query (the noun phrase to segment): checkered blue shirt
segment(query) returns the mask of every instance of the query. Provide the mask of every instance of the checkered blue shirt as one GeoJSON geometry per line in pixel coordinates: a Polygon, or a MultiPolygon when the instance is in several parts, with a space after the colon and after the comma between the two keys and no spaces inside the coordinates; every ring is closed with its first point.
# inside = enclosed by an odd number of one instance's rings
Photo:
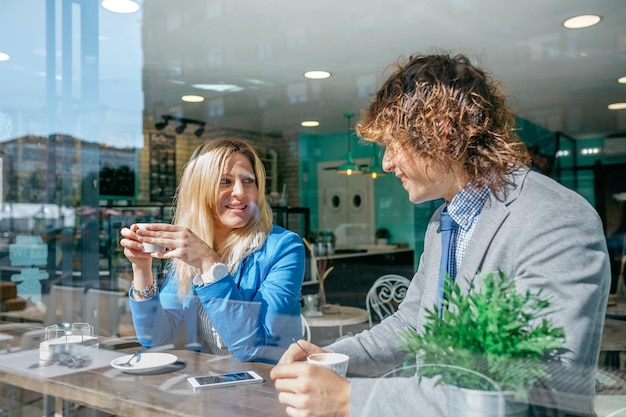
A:
{"type": "Polygon", "coordinates": [[[452,236],[450,268],[449,274],[454,279],[463,259],[466,250],[475,226],[490,191],[489,187],[483,186],[476,187],[474,183],[470,183],[457,194],[447,206],[447,210],[452,218],[456,223],[452,236]]]}

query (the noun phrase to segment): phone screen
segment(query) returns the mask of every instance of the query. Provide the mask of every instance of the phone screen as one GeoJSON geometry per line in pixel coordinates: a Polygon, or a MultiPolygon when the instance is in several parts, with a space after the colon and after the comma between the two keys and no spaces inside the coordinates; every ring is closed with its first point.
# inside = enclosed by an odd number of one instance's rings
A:
{"type": "Polygon", "coordinates": [[[198,377],[194,378],[198,381],[199,385],[205,385],[222,383],[229,382],[243,381],[251,380],[255,378],[247,372],[238,372],[234,373],[219,375],[214,375],[198,377]]]}
{"type": "Polygon", "coordinates": [[[215,375],[208,375],[188,378],[188,381],[194,389],[201,388],[210,388],[226,386],[231,386],[243,384],[248,384],[260,382],[263,382],[264,379],[254,371],[245,371],[243,372],[237,372],[215,375]]]}

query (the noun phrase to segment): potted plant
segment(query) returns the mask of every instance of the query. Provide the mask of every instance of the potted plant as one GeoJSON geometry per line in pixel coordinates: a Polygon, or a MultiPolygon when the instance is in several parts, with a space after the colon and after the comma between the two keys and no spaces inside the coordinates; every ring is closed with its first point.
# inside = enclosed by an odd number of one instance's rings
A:
{"type": "Polygon", "coordinates": [[[499,271],[471,281],[468,294],[462,294],[458,282],[451,284],[448,278],[441,315],[437,306],[426,311],[427,317],[422,334],[412,330],[400,334],[400,342],[410,358],[417,360],[418,364],[439,364],[444,366],[425,367],[419,374],[426,377],[439,377],[438,384],[447,384],[449,393],[455,389],[474,390],[494,390],[492,381],[515,402],[524,405],[522,415],[526,414],[527,389],[541,379],[549,378],[548,362],[558,359],[564,347],[564,329],[555,326],[544,316],[551,299],[543,296],[542,292],[517,292],[514,280],[499,271]]]}
{"type": "Polygon", "coordinates": [[[384,228],[378,228],[375,232],[376,244],[379,245],[387,245],[389,240],[391,236],[390,231],[386,228],[382,227],[384,228]]]}
{"type": "Polygon", "coordinates": [[[316,257],[315,251],[313,246],[306,238],[302,238],[303,242],[309,251],[310,253],[312,265],[317,278],[318,286],[318,309],[323,312],[326,305],[326,299],[324,287],[324,283],[329,274],[331,273],[334,268],[333,266],[329,266],[329,258],[325,257],[319,260],[316,257]]]}

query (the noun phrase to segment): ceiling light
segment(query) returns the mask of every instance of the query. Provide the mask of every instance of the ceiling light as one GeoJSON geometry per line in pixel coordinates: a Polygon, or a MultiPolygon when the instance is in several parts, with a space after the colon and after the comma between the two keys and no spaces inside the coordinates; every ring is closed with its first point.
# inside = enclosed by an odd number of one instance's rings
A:
{"type": "Polygon", "coordinates": [[[303,74],[305,78],[312,79],[325,79],[330,77],[331,73],[327,71],[323,70],[310,70],[312,71],[308,71],[303,74]]]}
{"type": "Polygon", "coordinates": [[[181,97],[181,100],[185,102],[196,103],[202,102],[204,101],[204,97],[203,96],[195,95],[185,95],[181,97]]]}
{"type": "Polygon", "coordinates": [[[618,83],[622,84],[626,84],[626,76],[622,76],[624,77],[620,77],[617,81],[618,81],[618,83]]]}
{"type": "Polygon", "coordinates": [[[376,144],[373,147],[374,152],[373,153],[372,165],[367,167],[363,172],[365,175],[369,175],[373,179],[383,176],[387,176],[387,172],[383,170],[381,165],[378,160],[378,154],[376,144]]]}
{"type": "Polygon", "coordinates": [[[101,3],[102,7],[112,12],[117,13],[126,14],[133,13],[139,10],[139,6],[137,2],[130,0],[103,0],[101,3]]]}
{"type": "Polygon", "coordinates": [[[169,120],[171,120],[171,116],[165,115],[162,116],[162,121],[155,124],[155,128],[158,130],[163,130],[168,124],[169,120]]]}
{"type": "Polygon", "coordinates": [[[358,165],[354,163],[352,156],[351,147],[350,121],[350,119],[355,115],[352,113],[345,113],[344,116],[347,120],[347,140],[348,144],[347,161],[336,169],[336,174],[344,174],[349,176],[353,174],[359,174],[363,172],[358,165]]]}
{"type": "Polygon", "coordinates": [[[198,137],[201,137],[203,135],[204,131],[204,125],[199,126],[194,132],[194,135],[198,137]]]}
{"type": "Polygon", "coordinates": [[[626,109],[626,102],[616,102],[618,103],[613,103],[608,105],[608,109],[613,110],[622,110],[626,109]]]}
{"type": "Polygon", "coordinates": [[[155,128],[158,130],[164,130],[168,125],[169,121],[173,121],[181,124],[174,129],[177,134],[182,134],[190,124],[199,126],[193,133],[198,137],[200,137],[204,134],[205,126],[205,122],[203,121],[186,118],[167,115],[161,115],[162,121],[155,124],[155,128]]]}
{"type": "Polygon", "coordinates": [[[11,57],[7,54],[2,52],[0,52],[0,61],[8,61],[10,58],[11,57]]]}
{"type": "Polygon", "coordinates": [[[250,83],[250,84],[259,85],[271,85],[271,84],[265,81],[257,79],[249,78],[247,79],[243,79],[246,81],[250,83]]]}
{"type": "Polygon", "coordinates": [[[243,87],[231,84],[195,84],[191,86],[193,87],[201,89],[214,91],[221,92],[232,92],[239,91],[243,90],[243,87]]]}
{"type": "Polygon", "coordinates": [[[602,149],[598,147],[592,147],[588,148],[582,148],[580,151],[581,155],[597,155],[601,153],[602,149]]]}
{"type": "Polygon", "coordinates": [[[365,175],[369,175],[372,179],[376,179],[379,177],[385,176],[388,174],[381,168],[376,166],[372,166],[365,169],[364,172],[365,175]]]}
{"type": "Polygon", "coordinates": [[[306,121],[302,121],[301,124],[302,127],[316,127],[320,125],[319,121],[312,120],[308,120],[306,121]]]}
{"type": "Polygon", "coordinates": [[[602,20],[602,16],[594,15],[588,14],[590,15],[581,15],[572,17],[567,19],[563,22],[563,26],[568,29],[578,29],[585,28],[596,25],[598,23],[602,20]]]}
{"type": "Polygon", "coordinates": [[[181,124],[175,128],[175,132],[178,134],[182,134],[185,130],[187,128],[187,124],[185,123],[183,123],[181,124]]]}

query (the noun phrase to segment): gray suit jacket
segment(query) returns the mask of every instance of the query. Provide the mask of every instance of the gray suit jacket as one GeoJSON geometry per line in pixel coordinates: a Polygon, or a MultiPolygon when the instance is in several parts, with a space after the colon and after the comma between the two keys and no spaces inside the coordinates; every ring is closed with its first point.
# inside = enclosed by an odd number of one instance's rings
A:
{"type": "MultiPolygon", "coordinates": [[[[577,415],[594,415],[593,398],[595,391],[595,378],[604,319],[611,278],[605,238],[601,221],[594,208],[578,194],[562,186],[550,178],[532,171],[522,171],[510,176],[515,185],[498,199],[491,195],[480,216],[457,274],[457,281],[467,290],[467,278],[499,270],[516,276],[518,290],[543,290],[545,295],[554,295],[548,315],[555,325],[564,327],[567,352],[546,389],[538,391],[544,401],[556,408],[577,415]]],[[[406,354],[397,344],[399,331],[409,328],[421,331],[425,318],[425,309],[435,306],[437,294],[437,281],[441,250],[439,223],[441,207],[432,216],[426,231],[424,252],[405,299],[396,313],[368,331],[332,344],[329,349],[350,355],[349,374],[355,376],[377,376],[401,366],[406,354]]],[[[399,415],[408,411],[414,416],[429,416],[446,415],[445,399],[438,397],[438,391],[415,387],[414,381],[406,378],[387,379],[354,377],[351,381],[351,413],[355,416],[399,415]]]]}

